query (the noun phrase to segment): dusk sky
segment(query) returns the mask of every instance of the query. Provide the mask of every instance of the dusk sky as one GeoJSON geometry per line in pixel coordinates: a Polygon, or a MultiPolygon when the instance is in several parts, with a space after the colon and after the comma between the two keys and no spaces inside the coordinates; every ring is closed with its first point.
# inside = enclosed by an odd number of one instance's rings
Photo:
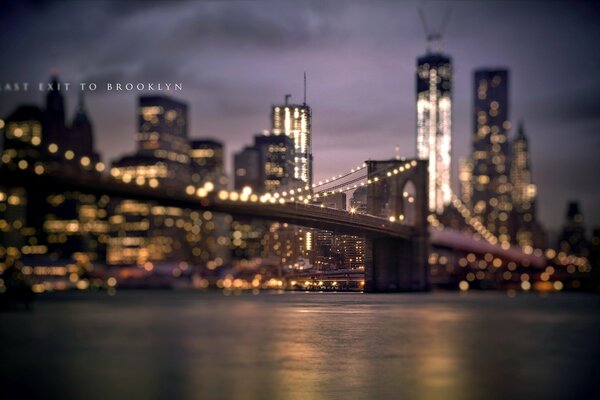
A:
{"type": "MultiPolygon", "coordinates": [[[[562,225],[568,199],[581,200],[587,227],[600,225],[600,95],[600,8],[594,2],[560,1],[421,2],[375,1],[196,1],[141,2],[119,1],[3,1],[0,6],[0,44],[3,54],[0,70],[0,83],[48,81],[51,69],[59,69],[61,81],[106,83],[145,82],[183,83],[183,90],[174,96],[189,103],[190,137],[214,137],[226,143],[229,172],[231,155],[252,141],[252,135],[269,128],[270,105],[282,102],[286,93],[292,94],[292,101],[302,102],[303,71],[308,75],[308,103],[313,109],[313,150],[316,181],[343,172],[368,159],[392,158],[397,144],[402,156],[415,157],[415,59],[426,52],[425,34],[417,12],[421,5],[431,26],[439,25],[447,5],[451,10],[441,49],[453,58],[453,164],[469,153],[472,124],[473,70],[483,67],[505,67],[510,69],[510,118],[514,125],[523,120],[533,159],[533,178],[539,189],[538,212],[543,225],[555,231],[562,225]]],[[[96,146],[106,162],[134,150],[137,92],[107,92],[102,88],[86,96],[87,109],[95,126],[96,146]]],[[[45,94],[31,88],[27,93],[0,92],[0,117],[4,118],[21,102],[42,105],[45,94]]],[[[78,92],[75,87],[66,95],[69,118],[73,116],[78,92]]]]}

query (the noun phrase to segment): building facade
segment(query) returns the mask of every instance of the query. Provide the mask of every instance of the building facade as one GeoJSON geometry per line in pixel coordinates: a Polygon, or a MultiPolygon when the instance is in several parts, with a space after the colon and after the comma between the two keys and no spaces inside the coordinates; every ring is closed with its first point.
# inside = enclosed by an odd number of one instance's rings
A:
{"type": "Polygon", "coordinates": [[[452,112],[452,66],[450,58],[440,53],[430,53],[417,59],[416,87],[417,103],[417,158],[429,161],[429,208],[431,212],[442,213],[451,200],[451,188],[450,184],[451,160],[452,112]]]}
{"type": "Polygon", "coordinates": [[[512,188],[512,204],[513,208],[511,226],[512,224],[511,237],[513,242],[523,248],[545,247],[545,237],[539,224],[536,217],[536,210],[537,188],[532,179],[529,143],[524,130],[523,123],[519,124],[516,137],[511,141],[511,151],[510,180],[512,188]]]}
{"type": "Polygon", "coordinates": [[[512,210],[512,205],[510,175],[510,153],[508,133],[512,127],[509,118],[509,72],[504,69],[481,69],[474,72],[474,99],[472,145],[472,198],[471,202],[475,217],[486,228],[502,242],[510,242],[510,214],[512,210]]]}
{"type": "Polygon", "coordinates": [[[283,105],[276,105],[272,106],[271,121],[271,134],[276,136],[279,135],[284,135],[292,139],[294,148],[293,155],[293,178],[303,182],[304,186],[312,190],[313,175],[312,136],[311,128],[312,122],[311,108],[305,102],[302,104],[288,104],[288,95],[283,105]]]}

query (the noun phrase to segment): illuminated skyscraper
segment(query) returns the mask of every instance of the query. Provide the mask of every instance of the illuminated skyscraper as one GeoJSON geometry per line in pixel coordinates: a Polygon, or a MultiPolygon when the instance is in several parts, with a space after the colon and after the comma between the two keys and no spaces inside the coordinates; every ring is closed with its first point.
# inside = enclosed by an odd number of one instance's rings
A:
{"type": "Polygon", "coordinates": [[[291,95],[286,95],[284,105],[276,105],[272,106],[272,120],[271,131],[272,135],[284,135],[289,137],[293,140],[294,146],[293,161],[294,165],[293,174],[293,178],[301,181],[312,190],[313,170],[312,162],[311,135],[311,109],[305,102],[301,105],[297,104],[288,104],[288,100],[291,95]]]}
{"type": "Polygon", "coordinates": [[[509,119],[508,90],[509,86],[508,77],[508,71],[503,69],[482,69],[474,72],[474,101],[473,122],[472,180],[473,184],[472,205],[475,216],[489,231],[497,236],[501,242],[510,242],[509,217],[512,209],[510,175],[508,132],[512,127],[509,119]]]}
{"type": "Polygon", "coordinates": [[[530,159],[528,141],[524,131],[523,125],[519,124],[517,135],[513,140],[511,146],[511,156],[510,179],[512,187],[513,222],[512,237],[513,241],[522,247],[529,246],[534,246],[534,241],[536,209],[536,187],[532,181],[530,159]]]}
{"type": "Polygon", "coordinates": [[[294,157],[294,144],[291,137],[283,135],[255,135],[254,140],[254,145],[245,148],[234,156],[235,180],[235,190],[240,190],[245,186],[249,186],[254,192],[273,192],[301,186],[303,182],[293,179],[294,157]]]}
{"type": "Polygon", "coordinates": [[[450,58],[440,53],[429,53],[417,60],[416,86],[417,90],[417,158],[429,160],[429,210],[441,214],[446,206],[451,200],[450,175],[451,167],[452,96],[452,67],[450,58]]]}
{"type": "MultiPolygon", "coordinates": [[[[166,96],[142,96],[139,100],[138,116],[139,120],[137,139],[138,150],[136,154],[123,157],[112,162],[111,175],[116,179],[156,188],[173,188],[182,189],[191,182],[190,147],[187,136],[187,105],[166,96]]],[[[187,230],[194,228],[184,223],[190,219],[187,211],[176,207],[162,207],[150,202],[144,202],[129,200],[119,200],[113,207],[113,214],[110,219],[111,225],[111,237],[108,248],[107,260],[108,264],[143,264],[147,262],[176,262],[190,259],[190,246],[186,238],[187,230]]]]}
{"type": "Polygon", "coordinates": [[[472,178],[473,166],[470,158],[459,158],[459,178],[461,195],[460,197],[464,204],[465,204],[471,209],[472,205],[473,185],[472,178]]]}
{"type": "MultiPolygon", "coordinates": [[[[22,188],[6,188],[0,182],[0,271],[14,264],[16,258],[8,256],[7,249],[12,248],[21,249],[28,244],[33,243],[37,245],[34,255],[44,255],[48,251],[44,236],[42,232],[46,206],[46,201],[40,196],[33,196],[22,188]]],[[[42,141],[42,110],[36,106],[30,105],[21,105],[6,118],[3,133],[3,150],[1,156],[0,168],[5,168],[9,165],[18,163],[22,160],[32,164],[36,161],[42,160],[43,155],[39,145],[42,141]]]]}
{"type": "Polygon", "coordinates": [[[293,172],[295,167],[294,160],[294,143],[290,137],[279,135],[259,135],[255,137],[255,145],[259,151],[261,170],[261,179],[264,183],[264,190],[267,192],[275,192],[281,190],[287,190],[289,182],[293,179],[293,172]]]}
{"type": "MultiPolygon", "coordinates": [[[[44,265],[49,262],[56,264],[70,264],[75,260],[82,263],[97,262],[103,260],[108,229],[106,208],[108,203],[108,197],[84,194],[74,190],[57,193],[46,193],[42,196],[33,187],[27,191],[21,188],[8,191],[8,196],[4,195],[11,207],[0,206],[0,219],[12,220],[12,227],[19,227],[17,232],[8,232],[0,241],[7,244],[14,240],[14,234],[18,232],[22,241],[23,260],[35,265],[44,265]],[[2,215],[2,208],[6,208],[6,216],[2,215]]],[[[82,173],[95,174],[104,169],[93,147],[93,131],[91,122],[81,105],[70,128],[65,120],[64,99],[59,90],[58,78],[53,75],[51,83],[56,90],[47,93],[47,110],[42,111],[38,107],[26,105],[18,107],[6,120],[4,132],[4,149],[1,159],[7,164],[24,162],[35,167],[36,172],[60,171],[66,168],[82,173]]]]}

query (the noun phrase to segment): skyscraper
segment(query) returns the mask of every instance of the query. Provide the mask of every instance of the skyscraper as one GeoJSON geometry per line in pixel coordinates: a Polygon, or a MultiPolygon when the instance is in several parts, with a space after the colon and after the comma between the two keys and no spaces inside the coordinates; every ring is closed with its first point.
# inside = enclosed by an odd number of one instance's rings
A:
{"type": "Polygon", "coordinates": [[[235,189],[239,190],[248,185],[256,192],[273,192],[281,190],[287,190],[301,185],[304,183],[293,178],[294,160],[294,143],[290,136],[283,135],[255,135],[254,140],[254,145],[246,147],[234,156],[235,176],[235,189]]]}
{"type": "Polygon", "coordinates": [[[522,247],[528,246],[533,247],[534,243],[536,208],[536,200],[537,190],[532,180],[528,140],[525,134],[522,122],[518,128],[517,135],[513,140],[511,144],[511,153],[510,180],[512,187],[513,225],[512,234],[512,238],[514,242],[522,247]]]}
{"type": "Polygon", "coordinates": [[[56,73],[53,73],[50,80],[50,86],[55,89],[47,92],[46,99],[46,108],[43,117],[44,137],[47,143],[55,143],[59,148],[63,148],[67,147],[69,143],[65,119],[65,110],[64,99],[61,90],[58,90],[61,84],[56,73]]]}
{"type": "Polygon", "coordinates": [[[216,184],[223,178],[224,173],[223,152],[224,154],[223,143],[212,139],[197,139],[190,142],[190,159],[192,170],[192,181],[198,183],[210,181],[216,184]]]}
{"type": "Polygon", "coordinates": [[[290,137],[293,141],[294,146],[293,159],[294,166],[293,173],[293,178],[301,181],[312,190],[313,174],[311,140],[311,109],[305,102],[302,104],[288,104],[289,95],[285,95],[285,104],[272,106],[272,112],[271,131],[272,135],[284,135],[290,137]]]}
{"type": "MultiPolygon", "coordinates": [[[[138,114],[137,153],[113,161],[110,174],[115,178],[127,182],[134,182],[140,185],[147,185],[153,188],[166,187],[181,189],[191,182],[190,147],[187,136],[187,104],[164,96],[142,96],[139,100],[138,114]]],[[[107,257],[108,264],[143,264],[147,262],[176,262],[190,259],[190,247],[186,238],[185,221],[189,219],[188,211],[174,207],[161,207],[151,202],[143,202],[131,200],[120,200],[112,205],[113,213],[110,219],[111,225],[111,237],[108,248],[107,257]]]]}
{"type": "Polygon", "coordinates": [[[512,128],[509,120],[508,87],[508,71],[504,69],[481,69],[474,72],[474,99],[472,145],[472,205],[475,216],[490,232],[496,235],[501,242],[510,242],[509,217],[512,209],[511,194],[511,187],[509,179],[509,154],[508,131],[512,128]]]}
{"type": "Polygon", "coordinates": [[[459,168],[460,196],[462,202],[471,208],[472,206],[472,196],[473,192],[472,175],[473,166],[470,158],[464,157],[459,159],[459,168]]]}
{"type": "MultiPolygon", "coordinates": [[[[68,264],[74,262],[96,262],[103,259],[108,227],[106,216],[107,197],[84,194],[75,190],[40,194],[36,188],[23,189],[18,188],[8,191],[10,208],[0,209],[0,219],[12,220],[12,226],[18,228],[22,249],[31,265],[42,265],[48,262],[68,264]]],[[[4,149],[1,160],[8,165],[22,161],[34,167],[36,172],[60,171],[65,168],[88,174],[96,174],[104,168],[93,148],[93,132],[92,125],[83,108],[79,109],[70,128],[65,118],[65,107],[58,76],[52,75],[51,82],[53,89],[46,95],[46,110],[28,105],[19,106],[6,120],[4,132],[4,149]]],[[[15,238],[11,231],[5,236],[0,238],[0,242],[10,244],[15,238]]]]}
{"type": "Polygon", "coordinates": [[[94,162],[99,161],[99,156],[94,151],[93,125],[87,114],[84,102],[83,96],[81,93],[79,100],[77,110],[71,126],[70,134],[71,144],[70,146],[77,155],[82,156],[86,156],[94,162]]]}
{"type": "Polygon", "coordinates": [[[586,239],[583,215],[580,209],[579,203],[575,201],[568,202],[565,224],[559,238],[558,243],[559,250],[569,255],[574,255],[587,257],[589,254],[589,245],[586,239]]]}
{"type": "Polygon", "coordinates": [[[290,137],[279,135],[259,135],[255,137],[255,145],[259,151],[261,170],[261,179],[264,183],[264,191],[271,192],[290,189],[289,185],[292,180],[295,167],[294,160],[294,142],[290,137]]]}
{"type": "Polygon", "coordinates": [[[429,210],[441,214],[451,200],[450,176],[451,160],[452,102],[451,98],[452,88],[452,67],[450,58],[440,53],[429,52],[425,56],[419,57],[417,61],[416,86],[417,104],[417,158],[429,160],[429,210]]]}
{"type": "Polygon", "coordinates": [[[151,156],[170,165],[174,173],[171,178],[179,177],[178,173],[184,169],[188,173],[190,148],[188,140],[187,104],[165,96],[143,96],[139,98],[137,144],[138,142],[138,156],[151,156]]]}
{"type": "Polygon", "coordinates": [[[261,192],[263,189],[263,184],[261,180],[260,165],[260,157],[259,150],[254,146],[246,146],[246,147],[234,155],[234,188],[237,190],[241,190],[248,185],[254,192],[261,192]]]}

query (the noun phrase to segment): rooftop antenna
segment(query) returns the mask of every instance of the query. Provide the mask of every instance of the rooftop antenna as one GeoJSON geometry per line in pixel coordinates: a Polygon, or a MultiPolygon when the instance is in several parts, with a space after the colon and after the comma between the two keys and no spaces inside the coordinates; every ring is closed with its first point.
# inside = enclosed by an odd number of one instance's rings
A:
{"type": "Polygon", "coordinates": [[[291,94],[286,94],[285,97],[285,106],[289,105],[288,104],[289,99],[291,96],[291,94]]]}
{"type": "Polygon", "coordinates": [[[304,72],[304,99],[303,104],[306,105],[306,95],[307,83],[306,72],[304,72]]]}
{"type": "Polygon", "coordinates": [[[433,51],[441,51],[441,42],[443,34],[445,31],[451,12],[451,9],[448,5],[445,9],[441,22],[438,29],[431,28],[428,24],[422,7],[419,7],[418,10],[419,16],[426,36],[427,44],[427,52],[429,53],[433,51]],[[431,48],[435,45],[435,49],[431,48]]]}

